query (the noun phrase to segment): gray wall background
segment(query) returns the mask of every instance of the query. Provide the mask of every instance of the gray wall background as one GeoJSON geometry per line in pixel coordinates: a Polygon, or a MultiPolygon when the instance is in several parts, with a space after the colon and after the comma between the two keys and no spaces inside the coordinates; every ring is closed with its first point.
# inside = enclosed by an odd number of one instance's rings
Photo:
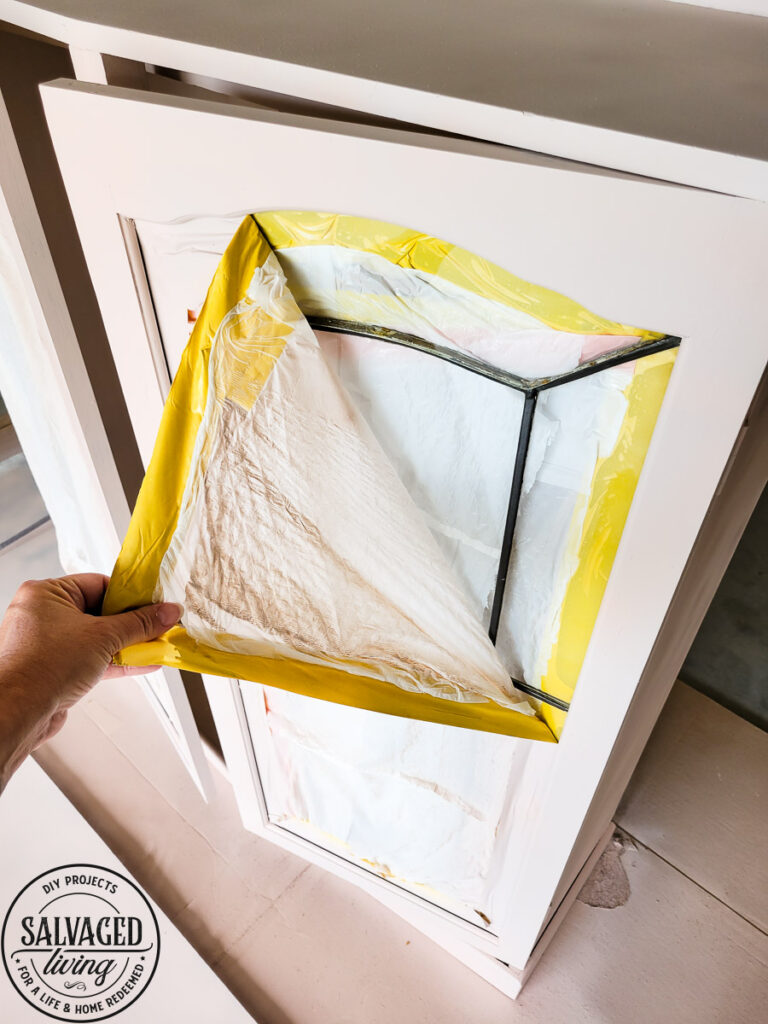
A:
{"type": "Polygon", "coordinates": [[[682,679],[706,695],[760,727],[768,730],[768,489],[763,492],[680,673],[682,679]]]}

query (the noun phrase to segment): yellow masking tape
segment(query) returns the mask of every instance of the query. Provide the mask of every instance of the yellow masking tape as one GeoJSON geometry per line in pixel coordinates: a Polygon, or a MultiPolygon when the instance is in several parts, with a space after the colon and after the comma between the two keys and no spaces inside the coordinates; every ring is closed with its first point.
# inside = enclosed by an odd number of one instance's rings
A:
{"type": "Polygon", "coordinates": [[[536,318],[551,328],[572,333],[633,336],[646,340],[661,338],[661,334],[610,321],[587,310],[566,296],[526,281],[473,253],[447,242],[392,224],[364,218],[311,211],[273,211],[254,214],[273,250],[296,246],[333,245],[378,255],[399,266],[432,274],[480,296],[520,310],[536,318]]]}
{"type": "MultiPolygon", "coordinates": [[[[245,294],[254,274],[274,249],[292,245],[340,245],[384,256],[392,262],[436,274],[479,295],[519,308],[557,329],[583,333],[633,335],[650,340],[661,336],[599,318],[562,296],[526,282],[456,246],[395,226],[358,218],[306,212],[261,213],[243,221],[222,258],[176,375],[163,415],[153,456],[104,603],[104,613],[110,614],[153,601],[161,563],[174,536],[206,409],[212,344],[225,319],[231,345],[223,346],[215,378],[231,401],[249,407],[282,351],[287,331],[250,304],[245,294]]],[[[548,741],[561,730],[565,714],[544,706],[541,720],[489,702],[464,703],[406,691],[397,686],[350,670],[288,658],[244,656],[215,649],[196,641],[177,626],[161,639],[121,651],[119,663],[134,665],[160,664],[252,680],[301,694],[399,716],[548,741]]],[[[674,356],[673,352],[639,359],[627,394],[629,406],[615,450],[596,467],[580,542],[578,567],[569,584],[562,609],[560,634],[541,685],[544,691],[569,700],[579,672],[667,382],[674,356]]]]}
{"type": "Polygon", "coordinates": [[[214,276],[203,307],[183,356],[164,409],[154,450],[104,602],[104,615],[152,602],[160,565],[176,528],[181,502],[191,465],[199,426],[205,413],[208,385],[208,362],[213,339],[222,320],[245,292],[256,267],[261,265],[270,253],[270,248],[251,220],[246,219],[233,237],[214,276]]]}
{"type": "MultiPolygon", "coordinates": [[[[598,461],[594,473],[581,535],[577,567],[569,582],[561,609],[559,632],[549,659],[547,670],[539,685],[544,692],[570,702],[579,676],[610,573],[675,360],[676,349],[638,359],[626,393],[628,406],[617,441],[611,454],[598,461]]],[[[543,716],[559,738],[565,722],[565,712],[543,705],[543,716]]]]}
{"type": "Polygon", "coordinates": [[[121,652],[117,663],[137,666],[160,664],[210,674],[249,679],[295,693],[341,704],[392,715],[546,742],[555,742],[548,726],[538,718],[503,707],[491,701],[481,703],[455,701],[403,690],[396,685],[328,666],[307,663],[298,660],[244,656],[215,649],[192,639],[182,627],[175,627],[158,640],[135,645],[121,652]]]}

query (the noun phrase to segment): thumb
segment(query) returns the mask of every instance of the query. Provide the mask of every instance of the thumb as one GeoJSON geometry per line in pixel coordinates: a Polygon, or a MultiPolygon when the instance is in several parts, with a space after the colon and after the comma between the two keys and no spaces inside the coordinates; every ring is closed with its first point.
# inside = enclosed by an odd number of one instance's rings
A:
{"type": "Polygon", "coordinates": [[[130,611],[113,615],[105,616],[99,620],[113,641],[112,655],[122,648],[158,637],[179,621],[183,612],[183,607],[175,603],[161,603],[146,606],[130,611]]]}

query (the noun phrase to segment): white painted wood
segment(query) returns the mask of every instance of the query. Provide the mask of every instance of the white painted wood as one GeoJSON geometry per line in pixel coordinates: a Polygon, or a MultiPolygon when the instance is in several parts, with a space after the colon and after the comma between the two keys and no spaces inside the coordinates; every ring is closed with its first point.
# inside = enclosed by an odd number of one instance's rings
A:
{"type": "MultiPolygon", "coordinates": [[[[163,402],[118,217],[155,220],[265,208],[312,208],[338,210],[407,224],[466,246],[526,277],[570,295],[606,315],[679,334],[685,338],[608,587],[564,735],[558,747],[531,744],[507,855],[505,883],[499,899],[508,909],[494,954],[518,968],[525,967],[600,783],[616,803],[622,789],[603,775],[647,660],[768,357],[763,327],[762,269],[768,257],[768,216],[760,203],[574,169],[552,168],[497,148],[190,101],[61,82],[42,88],[47,116],[143,456],[148,459],[163,402]]],[[[335,861],[333,868],[368,888],[374,883],[335,861]]],[[[236,741],[235,708],[229,707],[226,743],[236,741]]],[[[476,937],[459,928],[464,939],[487,948],[489,936],[476,937]]],[[[666,694],[672,675],[657,680],[655,694],[666,694]]],[[[634,736],[642,746],[653,717],[634,736]]]]}
{"type": "MultiPolygon", "coordinates": [[[[56,490],[47,483],[51,474],[60,476],[60,488],[70,490],[65,471],[49,464],[47,445],[53,424],[74,451],[73,465],[77,470],[73,485],[82,490],[83,508],[90,507],[89,517],[95,528],[90,555],[94,565],[108,563],[115,551],[116,531],[127,528],[129,512],[68,313],[4,104],[0,102],[0,225],[3,248],[3,275],[8,282],[7,295],[15,306],[9,311],[13,326],[26,342],[22,349],[7,335],[3,352],[3,393],[17,434],[36,482],[49,509],[57,504],[56,490]],[[101,524],[109,523],[112,537],[101,524]]],[[[76,546],[69,556],[74,559],[87,557],[83,551],[89,531],[82,508],[73,515],[68,544],[77,530],[76,546]]]]}
{"type": "MultiPolygon", "coordinates": [[[[159,82],[160,76],[149,73],[143,61],[136,61],[75,46],[68,46],[76,80],[105,85],[118,85],[133,88],[146,88],[150,80],[159,82]]],[[[167,77],[168,91],[173,92],[176,82],[167,77]]],[[[158,91],[163,91],[161,87],[158,91]]]]}
{"type": "Polygon", "coordinates": [[[96,51],[86,49],[76,46],[69,46],[69,52],[76,78],[81,81],[87,81],[96,84],[106,85],[108,82],[102,54],[96,51]]]}
{"type": "Polygon", "coordinates": [[[616,829],[613,821],[609,821],[598,841],[582,864],[580,869],[564,894],[554,905],[554,911],[547,921],[538,938],[523,970],[519,972],[520,988],[525,985],[557,934],[560,928],[579,897],[583,888],[590,878],[593,870],[613,839],[616,829]]]}
{"type": "Polygon", "coordinates": [[[704,7],[719,11],[768,17],[768,0],[668,0],[671,2],[700,7],[704,7]]]}
{"type": "Polygon", "coordinates": [[[237,681],[216,676],[202,675],[203,682],[224,757],[228,776],[234,790],[241,819],[246,828],[258,834],[263,834],[267,823],[266,811],[255,765],[252,745],[245,740],[247,730],[237,681]]]}
{"type": "Polygon", "coordinates": [[[756,198],[768,197],[768,179],[760,162],[768,158],[765,112],[768,89],[768,22],[657,0],[627,0],[619,6],[595,0],[552,0],[543,8],[538,0],[481,0],[469,8],[459,0],[426,0],[418,6],[402,0],[368,7],[358,31],[359,9],[345,0],[308,4],[276,3],[254,5],[248,0],[226,0],[218,4],[195,2],[128,5],[119,0],[102,0],[96,12],[86,0],[0,0],[0,19],[77,47],[419,124],[433,128],[654,177],[756,198]]]}
{"type": "MultiPolygon", "coordinates": [[[[681,578],[665,614],[659,617],[659,632],[643,669],[634,695],[626,709],[612,749],[604,749],[605,763],[588,799],[584,799],[589,784],[582,777],[582,825],[574,831],[573,852],[564,863],[560,880],[545,916],[552,913],[570,880],[614,809],[634,769],[649,732],[668,695],[671,681],[675,678],[753,508],[765,479],[766,461],[744,464],[738,459],[732,464],[730,480],[707,516],[686,564],[680,564],[681,578]]],[[[582,679],[590,670],[599,633],[605,618],[616,575],[627,556],[627,531],[632,528],[651,469],[647,462],[644,471],[582,673],[582,679]]],[[[658,493],[657,524],[663,524],[673,508],[676,515],[681,506],[669,485],[665,492],[672,505],[665,507],[665,496],[658,493]]],[[[634,634],[633,603],[625,609],[630,622],[613,626],[616,649],[634,634]]],[[[634,554],[647,567],[657,571],[659,552],[651,540],[644,552],[634,554]]],[[[550,838],[540,840],[546,844],[559,842],[560,828],[549,819],[541,828],[550,838]]],[[[669,437],[665,434],[655,437],[648,458],[653,458],[669,437]]],[[[762,434],[758,425],[754,441],[765,450],[766,434],[762,434]]],[[[614,679],[623,671],[621,654],[615,662],[614,679]]],[[[708,441],[703,438],[698,457],[706,457],[708,441]]],[[[526,901],[530,892],[519,887],[520,896],[511,897],[526,901]]],[[[754,449],[744,443],[740,455],[752,454],[754,449]]],[[[572,712],[563,740],[575,724],[572,712]]],[[[719,372],[713,363],[707,374],[713,377],[719,372]]],[[[683,455],[681,464],[691,469],[691,461],[683,455]]],[[[562,779],[559,790],[567,789],[569,780],[562,779]]],[[[683,432],[686,428],[681,420],[676,429],[683,432]]],[[[604,704],[613,696],[605,691],[604,704]]],[[[536,853],[532,848],[530,856],[536,864],[536,853]]],[[[645,581],[637,579],[641,592],[645,581]]],[[[674,374],[679,381],[680,364],[674,374]]],[[[768,421],[763,414],[762,430],[768,421]]],[[[582,704],[575,702],[572,711],[582,704]]],[[[667,416],[668,405],[661,415],[667,416]]],[[[714,407],[717,396],[711,398],[714,407]]]]}
{"type": "MultiPolygon", "coordinates": [[[[3,394],[30,468],[56,528],[61,561],[65,570],[110,572],[129,520],[129,511],[94,396],[4,105],[0,98],[0,274],[8,283],[7,295],[13,298],[16,332],[0,331],[0,372],[3,394]]],[[[166,669],[142,678],[146,694],[157,709],[170,738],[202,792],[210,775],[178,670],[166,669]]]]}
{"type": "Polygon", "coordinates": [[[768,809],[768,735],[681,682],[676,684],[618,810],[616,819],[623,829],[658,853],[695,882],[764,931],[768,932],[768,809]]]}
{"type": "Polygon", "coordinates": [[[171,668],[163,668],[146,676],[141,677],[146,695],[157,714],[179,755],[203,796],[207,796],[210,789],[210,769],[180,672],[171,668]]]}
{"type": "MultiPolygon", "coordinates": [[[[483,952],[476,944],[471,945],[433,919],[423,919],[417,926],[436,943],[496,988],[514,1000],[518,997],[541,959],[544,955],[579,895],[581,889],[614,833],[614,824],[610,823],[571,885],[566,895],[560,902],[555,913],[540,936],[524,968],[520,969],[504,963],[490,954],[483,952]]],[[[397,906],[393,904],[391,909],[398,910],[397,906]]]]}

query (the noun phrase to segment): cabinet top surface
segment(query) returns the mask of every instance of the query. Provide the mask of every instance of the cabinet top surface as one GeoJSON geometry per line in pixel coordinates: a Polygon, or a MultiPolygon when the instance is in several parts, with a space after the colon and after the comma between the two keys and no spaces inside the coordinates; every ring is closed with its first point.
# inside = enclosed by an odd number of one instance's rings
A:
{"type": "MultiPolygon", "coordinates": [[[[542,0],[399,0],[361,6],[358,0],[224,0],[212,4],[193,0],[49,0],[0,0],[0,19],[80,47],[239,81],[240,60],[227,71],[228,54],[279,63],[284,70],[270,66],[269,87],[290,93],[299,67],[350,76],[344,105],[354,107],[354,79],[362,97],[383,83],[556,119],[748,157],[768,160],[768,18],[730,13],[659,0],[542,0]]],[[[418,97],[414,97],[413,120],[419,122],[418,97]]]]}

